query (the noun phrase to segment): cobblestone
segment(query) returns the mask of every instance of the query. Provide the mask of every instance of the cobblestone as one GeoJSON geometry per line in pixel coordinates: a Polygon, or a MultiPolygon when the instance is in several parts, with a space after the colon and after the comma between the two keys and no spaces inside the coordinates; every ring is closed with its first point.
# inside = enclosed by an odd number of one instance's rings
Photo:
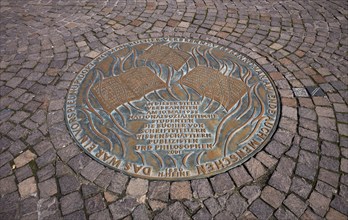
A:
{"type": "Polygon", "coordinates": [[[27,198],[31,196],[36,196],[37,191],[37,187],[36,182],[34,176],[23,181],[18,184],[18,188],[21,198],[27,198]]]}
{"type": "Polygon", "coordinates": [[[282,207],[278,209],[274,214],[274,216],[278,219],[295,219],[297,218],[292,212],[285,208],[282,208],[282,207]]]}
{"type": "Polygon", "coordinates": [[[28,163],[32,160],[36,158],[37,156],[34,154],[29,150],[26,151],[14,159],[14,164],[15,162],[16,167],[18,167],[18,168],[23,166],[28,163]]]}
{"type": "Polygon", "coordinates": [[[266,170],[261,163],[257,160],[253,158],[252,158],[247,162],[245,164],[249,172],[254,179],[257,179],[262,176],[266,173],[266,170]]]}
{"type": "Polygon", "coordinates": [[[164,209],[168,206],[167,205],[166,203],[155,200],[149,200],[149,204],[152,210],[155,211],[159,211],[164,209]]]}
{"type": "Polygon", "coordinates": [[[244,167],[245,166],[241,166],[239,167],[238,167],[229,171],[229,173],[234,181],[238,187],[252,181],[252,177],[248,174],[244,167]]]}
{"type": "Polygon", "coordinates": [[[49,165],[43,168],[38,171],[37,172],[37,176],[40,182],[50,178],[51,177],[55,174],[55,169],[52,164],[49,165]]]}
{"type": "Polygon", "coordinates": [[[96,194],[99,192],[99,188],[96,186],[92,184],[83,184],[81,188],[82,188],[82,194],[84,198],[87,198],[96,194]]]}
{"type": "Polygon", "coordinates": [[[119,173],[116,173],[111,181],[110,186],[107,188],[111,191],[120,194],[126,189],[126,185],[128,181],[128,177],[123,174],[119,173]]]}
{"type": "Polygon", "coordinates": [[[12,174],[12,169],[10,165],[9,164],[8,162],[7,164],[6,164],[0,168],[0,178],[3,178],[11,174],[12,174]]]}
{"type": "Polygon", "coordinates": [[[64,215],[64,220],[73,220],[77,219],[86,220],[86,218],[85,213],[81,210],[79,211],[77,211],[72,213],[65,216],[64,215]]]}
{"type": "Polygon", "coordinates": [[[126,198],[118,201],[110,205],[109,206],[111,212],[113,217],[113,219],[121,219],[132,213],[132,212],[136,207],[138,205],[135,199],[133,198],[128,197],[126,198]]]}
{"type": "Polygon", "coordinates": [[[33,174],[32,170],[29,165],[29,164],[27,165],[15,170],[15,174],[18,181],[20,182],[24,180],[29,177],[33,176],[33,174]]]}
{"type": "Polygon", "coordinates": [[[109,185],[114,174],[114,171],[113,171],[109,169],[104,169],[97,178],[94,182],[99,186],[103,188],[107,188],[109,185]]]}
{"type": "Polygon", "coordinates": [[[222,174],[216,175],[216,176],[211,178],[210,181],[212,185],[213,189],[216,194],[223,194],[226,192],[234,189],[234,184],[231,179],[227,172],[222,174]]]}
{"type": "Polygon", "coordinates": [[[97,194],[96,196],[89,198],[85,200],[85,207],[87,211],[87,214],[89,214],[97,212],[102,210],[106,208],[106,204],[104,203],[103,198],[101,195],[102,194],[97,194]]]}
{"type": "Polygon", "coordinates": [[[63,216],[64,215],[66,215],[83,208],[83,201],[81,195],[77,192],[73,192],[73,193],[63,196],[60,200],[60,202],[63,216]]]}
{"type": "Polygon", "coordinates": [[[339,177],[339,175],[333,172],[325,170],[326,169],[320,169],[319,174],[319,175],[318,179],[322,180],[322,181],[327,183],[335,187],[339,186],[338,185],[339,177]]]}
{"type": "Polygon", "coordinates": [[[51,179],[45,181],[38,184],[39,191],[40,193],[40,197],[44,198],[49,197],[55,195],[58,191],[56,182],[55,178],[51,178],[51,179]]]}
{"type": "Polygon", "coordinates": [[[299,217],[303,214],[306,209],[307,205],[299,198],[295,195],[294,194],[290,194],[283,202],[287,208],[291,211],[298,217],[299,217]]]}
{"type": "Polygon", "coordinates": [[[139,205],[134,211],[132,214],[133,219],[145,220],[149,220],[150,218],[150,214],[145,205],[139,205]]]}
{"type": "Polygon", "coordinates": [[[208,220],[212,218],[212,217],[209,212],[206,208],[202,208],[204,209],[200,209],[193,217],[194,220],[208,220]]]}
{"type": "Polygon", "coordinates": [[[65,195],[69,193],[73,192],[79,189],[80,188],[80,184],[77,178],[78,177],[76,177],[72,175],[65,175],[60,178],[59,177],[59,182],[60,190],[63,195],[65,195]]]}
{"type": "Polygon", "coordinates": [[[339,220],[343,220],[347,218],[346,216],[339,212],[334,209],[331,208],[327,214],[326,217],[327,219],[332,220],[336,219],[339,220]]]}
{"type": "Polygon", "coordinates": [[[336,190],[331,186],[323,182],[319,181],[318,181],[315,188],[318,192],[329,198],[331,198],[334,193],[337,193],[337,190],[336,190]]]}
{"type": "Polygon", "coordinates": [[[94,220],[104,219],[107,220],[111,220],[111,218],[108,210],[106,208],[105,210],[95,213],[89,216],[89,219],[94,220]]]}
{"type": "Polygon", "coordinates": [[[317,192],[313,191],[309,199],[309,204],[313,209],[316,213],[322,217],[323,217],[328,210],[329,208],[330,199],[324,196],[317,192]]]}
{"type": "Polygon", "coordinates": [[[239,217],[240,215],[244,213],[244,212],[247,208],[248,204],[240,195],[234,194],[227,200],[226,205],[226,209],[230,211],[235,217],[239,217]]]}
{"type": "Polygon", "coordinates": [[[275,171],[271,177],[269,181],[269,184],[275,188],[286,193],[287,193],[290,187],[291,181],[290,177],[287,176],[282,173],[275,171]]]}
{"type": "Polygon", "coordinates": [[[251,186],[246,186],[240,190],[241,194],[246,198],[248,199],[248,203],[250,204],[251,203],[257,198],[261,195],[261,191],[259,186],[253,185],[251,186]]]}
{"type": "Polygon", "coordinates": [[[301,1],[215,1],[145,1],[111,0],[66,2],[62,1],[13,1],[5,0],[1,2],[0,17],[0,134],[0,216],[4,219],[210,219],[339,219],[347,219],[348,167],[348,122],[347,31],[347,6],[338,0],[305,2],[301,1]],[[151,181],[130,177],[106,167],[89,158],[74,142],[65,126],[63,110],[67,89],[81,68],[101,53],[112,47],[134,40],[165,36],[182,36],[215,42],[246,54],[268,71],[276,84],[282,101],[280,124],[270,142],[258,153],[244,164],[226,172],[212,177],[181,182],[151,181]],[[315,88],[321,89],[317,94],[312,93],[315,88]]]}
{"type": "Polygon", "coordinates": [[[285,157],[282,157],[280,160],[276,169],[281,173],[287,176],[291,176],[295,167],[295,162],[289,158],[285,157]]]}
{"type": "Polygon", "coordinates": [[[128,185],[127,190],[127,194],[131,196],[138,197],[142,196],[146,194],[148,190],[148,181],[143,179],[137,178],[135,179],[131,179],[128,185]]]}
{"type": "Polygon", "coordinates": [[[81,175],[92,182],[97,178],[99,174],[103,171],[104,167],[100,164],[95,161],[91,161],[81,172],[81,175]]]}
{"type": "Polygon", "coordinates": [[[35,197],[30,197],[26,199],[25,199],[20,202],[20,213],[21,217],[27,218],[25,217],[32,218],[37,218],[37,205],[38,199],[35,197]]]}
{"type": "MultiPolygon", "coordinates": [[[[169,182],[155,181],[157,182],[150,182],[149,187],[148,197],[151,199],[154,199],[163,201],[167,202],[169,198],[170,184],[169,182]]],[[[176,193],[172,195],[176,197],[176,193]]],[[[180,192],[181,191],[177,192],[180,193],[180,192]]],[[[179,196],[180,198],[180,195],[179,196]]]]}
{"type": "Polygon", "coordinates": [[[9,193],[13,192],[17,190],[17,186],[15,182],[15,178],[12,174],[12,176],[7,177],[0,180],[0,183],[2,187],[0,189],[0,195],[5,195],[9,193]]]}
{"type": "MultiPolygon", "coordinates": [[[[333,199],[331,203],[331,207],[332,207],[338,211],[344,214],[344,215],[348,215],[348,203],[346,199],[342,197],[338,196],[334,196],[336,197],[333,199]]],[[[327,206],[323,207],[323,208],[327,208],[325,207],[327,206]]]]}
{"type": "Polygon", "coordinates": [[[261,196],[262,199],[272,206],[272,207],[277,208],[281,205],[283,200],[285,199],[285,195],[281,192],[277,190],[272,187],[268,186],[266,186],[263,190],[261,196]]]}
{"type": "MultiPolygon", "coordinates": [[[[183,200],[188,199],[188,200],[192,199],[192,192],[191,187],[189,182],[185,181],[183,182],[175,182],[171,184],[170,189],[170,198],[174,200],[183,200]]],[[[166,199],[165,201],[167,201],[166,199]]]]}
{"type": "Polygon", "coordinates": [[[201,179],[199,180],[193,180],[192,182],[193,196],[195,198],[199,198],[201,199],[213,196],[213,192],[211,187],[207,179],[201,179]]]}
{"type": "Polygon", "coordinates": [[[317,169],[301,163],[298,163],[296,169],[296,174],[306,179],[311,180],[313,181],[315,178],[317,171],[317,169]]]}
{"type": "Polygon", "coordinates": [[[280,158],[283,153],[287,150],[287,147],[280,143],[276,141],[271,141],[267,146],[265,150],[270,154],[277,158],[280,158]]]}
{"type": "Polygon", "coordinates": [[[259,199],[258,199],[251,205],[250,209],[253,214],[259,219],[269,219],[267,218],[271,217],[273,211],[271,207],[266,204],[266,203],[259,199]]]}

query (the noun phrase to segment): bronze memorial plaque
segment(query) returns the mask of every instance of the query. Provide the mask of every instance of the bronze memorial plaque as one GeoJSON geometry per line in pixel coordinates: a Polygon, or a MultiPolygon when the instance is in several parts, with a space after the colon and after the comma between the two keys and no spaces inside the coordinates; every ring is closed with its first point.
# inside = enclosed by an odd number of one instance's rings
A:
{"type": "Polygon", "coordinates": [[[81,70],[72,84],[68,92],[65,109],[66,123],[73,137],[81,148],[92,157],[107,166],[137,177],[161,180],[179,180],[199,178],[214,175],[225,171],[241,164],[265,146],[274,132],[278,123],[280,112],[280,101],[274,84],[268,74],[249,58],[238,52],[219,45],[199,40],[179,38],[161,38],[143,40],[127,43],[114,48],[100,55],[81,70]]]}

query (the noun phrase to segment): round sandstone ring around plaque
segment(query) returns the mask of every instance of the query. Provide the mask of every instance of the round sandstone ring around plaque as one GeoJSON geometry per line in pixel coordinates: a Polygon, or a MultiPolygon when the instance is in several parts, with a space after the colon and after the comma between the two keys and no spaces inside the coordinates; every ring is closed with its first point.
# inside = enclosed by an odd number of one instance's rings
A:
{"type": "Polygon", "coordinates": [[[251,59],[237,51],[212,43],[199,40],[180,38],[160,38],[135,41],[118,46],[100,55],[81,70],[73,81],[68,92],[65,107],[66,122],[71,135],[81,148],[93,158],[107,166],[133,176],[157,180],[186,180],[206,177],[221,173],[241,164],[261,149],[268,143],[278,124],[280,113],[280,100],[274,84],[269,75],[251,59]]]}

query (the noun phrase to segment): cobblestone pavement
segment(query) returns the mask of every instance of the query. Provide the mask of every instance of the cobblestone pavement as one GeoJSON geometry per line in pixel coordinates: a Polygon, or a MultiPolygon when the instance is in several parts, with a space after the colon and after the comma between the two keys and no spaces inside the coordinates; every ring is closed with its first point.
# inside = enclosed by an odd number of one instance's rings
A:
{"type": "Polygon", "coordinates": [[[345,0],[289,1],[264,0],[226,1],[197,0],[179,1],[86,0],[74,1],[33,0],[29,1],[1,0],[0,5],[0,83],[1,93],[0,124],[0,219],[202,219],[346,219],[348,215],[348,64],[347,58],[348,40],[347,22],[348,8],[345,0]],[[241,166],[211,178],[179,182],[150,181],[133,178],[106,168],[93,160],[80,150],[69,135],[63,118],[63,106],[68,87],[78,71],[101,52],[125,42],[152,37],[180,36],[206,40],[234,48],[250,56],[271,74],[280,92],[282,103],[282,115],[279,127],[269,144],[259,153],[241,166]],[[324,96],[314,96],[306,92],[304,87],[320,87],[324,96]]]}

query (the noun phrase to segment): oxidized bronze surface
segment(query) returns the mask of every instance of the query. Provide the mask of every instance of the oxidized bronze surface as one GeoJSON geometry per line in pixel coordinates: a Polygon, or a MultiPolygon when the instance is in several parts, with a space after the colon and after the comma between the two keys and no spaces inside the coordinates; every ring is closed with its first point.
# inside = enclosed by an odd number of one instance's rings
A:
{"type": "Polygon", "coordinates": [[[245,55],[221,46],[203,41],[179,38],[161,38],[137,41],[121,45],[102,54],[79,72],[68,92],[65,109],[67,125],[72,135],[82,149],[95,159],[108,166],[134,176],[151,179],[174,180],[191,179],[210,176],[225,171],[242,163],[262,148],[269,140],[277,125],[280,113],[279,98],[274,85],[267,73],[245,55]]]}

